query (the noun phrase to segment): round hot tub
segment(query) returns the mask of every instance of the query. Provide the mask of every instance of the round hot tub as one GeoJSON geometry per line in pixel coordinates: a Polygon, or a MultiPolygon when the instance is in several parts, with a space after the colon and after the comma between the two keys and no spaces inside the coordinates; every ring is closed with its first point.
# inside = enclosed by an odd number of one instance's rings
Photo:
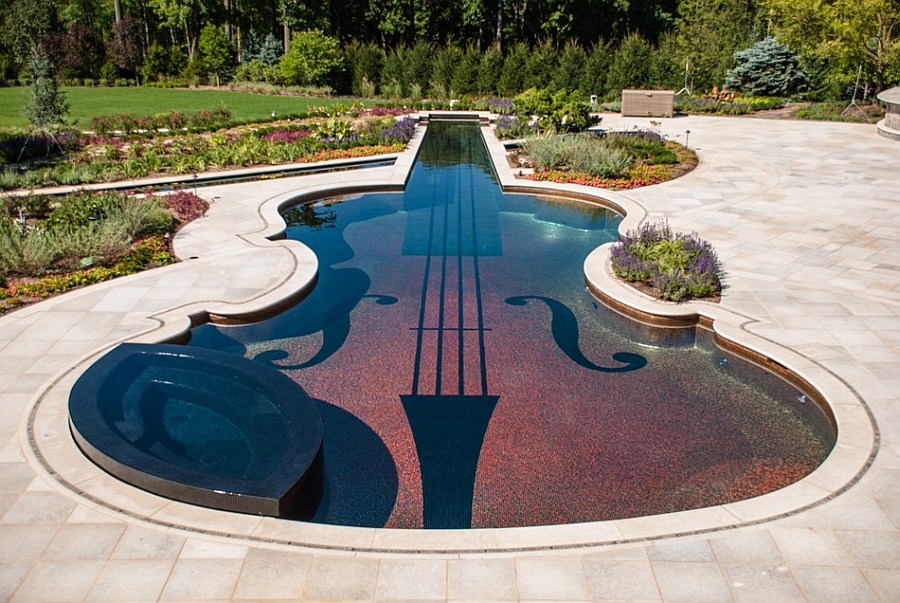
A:
{"type": "Polygon", "coordinates": [[[316,508],[321,494],[322,420],[315,405],[299,385],[276,370],[231,354],[173,345],[120,344],[94,364],[76,381],[69,398],[70,427],[76,441],[88,457],[107,472],[142,489],[181,501],[219,509],[274,516],[303,517],[316,508]]]}

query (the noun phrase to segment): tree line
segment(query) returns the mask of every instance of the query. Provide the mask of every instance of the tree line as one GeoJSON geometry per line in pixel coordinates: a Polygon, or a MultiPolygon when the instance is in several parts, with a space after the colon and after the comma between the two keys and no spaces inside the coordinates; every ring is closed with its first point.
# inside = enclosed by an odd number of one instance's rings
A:
{"type": "Polygon", "coordinates": [[[233,77],[270,83],[327,86],[341,93],[403,96],[474,93],[512,95],[531,87],[556,87],[609,97],[626,87],[663,87],[704,92],[723,85],[737,53],[773,37],[797,56],[808,77],[808,93],[828,98],[845,97],[859,72],[866,91],[876,92],[900,81],[900,0],[521,0],[240,0],[0,0],[0,78],[10,82],[28,76],[36,54],[50,61],[64,81],[205,82],[216,84],[233,77]]]}

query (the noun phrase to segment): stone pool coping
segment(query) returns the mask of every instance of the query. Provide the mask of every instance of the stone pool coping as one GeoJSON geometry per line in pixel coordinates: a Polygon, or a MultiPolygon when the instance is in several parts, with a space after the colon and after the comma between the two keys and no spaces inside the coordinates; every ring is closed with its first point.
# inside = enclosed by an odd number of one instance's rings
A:
{"type": "MultiPolygon", "coordinates": [[[[771,494],[722,506],[630,519],[557,526],[468,530],[399,530],[326,526],[221,512],[167,500],[128,486],[99,470],[76,449],[67,428],[67,393],[77,377],[93,360],[120,341],[154,342],[177,340],[193,325],[207,320],[244,321],[297,301],[314,281],[317,260],[305,246],[294,242],[269,240],[284,230],[277,209],[296,198],[351,193],[370,187],[393,190],[404,185],[422,139],[419,134],[391,168],[374,168],[357,181],[345,174],[337,185],[322,178],[304,189],[302,179],[289,191],[237,208],[214,203],[209,216],[181,232],[175,242],[179,256],[198,258],[178,264],[173,271],[219,271],[222,257],[238,263],[249,253],[261,249],[291,258],[278,282],[240,302],[200,300],[134,318],[145,323],[140,332],[109,343],[61,371],[36,397],[35,405],[20,426],[21,441],[31,441],[32,448],[25,451],[32,465],[94,510],[160,526],[257,543],[281,544],[303,548],[347,552],[461,554],[542,551],[652,541],[676,536],[693,535],[758,524],[787,517],[835,497],[855,482],[871,463],[879,443],[878,432],[864,403],[843,380],[813,361],[746,330],[752,319],[708,302],[673,304],[658,302],[613,279],[609,273],[606,246],[597,249],[584,261],[587,284],[601,295],[645,315],[684,321],[709,320],[715,333],[798,373],[828,401],[838,427],[838,443],[823,465],[801,481],[771,494]],[[236,212],[217,221],[225,210],[236,212]]],[[[518,181],[506,162],[504,146],[488,133],[485,137],[499,179],[505,190],[593,198],[625,214],[621,229],[633,229],[648,216],[645,209],[627,195],[577,186],[518,181]]],[[[91,288],[40,304],[58,305],[98,289],[91,288]]],[[[129,277],[131,284],[154,277],[149,272],[129,277]]],[[[96,287],[113,289],[122,283],[110,282],[96,287]]]]}

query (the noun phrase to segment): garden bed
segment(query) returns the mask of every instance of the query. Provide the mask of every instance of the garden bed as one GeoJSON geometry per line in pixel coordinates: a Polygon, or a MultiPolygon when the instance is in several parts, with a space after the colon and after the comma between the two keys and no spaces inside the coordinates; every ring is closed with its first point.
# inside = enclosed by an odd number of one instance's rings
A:
{"type": "Polygon", "coordinates": [[[93,193],[82,192],[58,198],[37,195],[4,198],[0,204],[0,307],[0,313],[80,287],[101,282],[177,261],[170,247],[173,234],[185,224],[205,214],[209,206],[207,201],[188,191],[176,191],[165,196],[141,195],[117,192],[93,193]]]}
{"type": "Polygon", "coordinates": [[[96,118],[93,123],[97,133],[87,135],[70,132],[56,138],[31,141],[24,135],[0,140],[0,165],[9,164],[0,174],[0,190],[31,189],[52,186],[75,186],[171,175],[195,174],[211,170],[224,170],[263,165],[278,165],[370,156],[398,152],[404,148],[416,127],[412,119],[395,120],[391,114],[379,111],[314,117],[258,126],[219,127],[227,117],[213,112],[186,116],[176,112],[149,117],[109,116],[96,118]],[[23,149],[28,162],[14,165],[23,149]],[[48,158],[48,152],[56,152],[48,158]]]}
{"type": "Polygon", "coordinates": [[[507,156],[510,165],[519,178],[563,184],[574,184],[614,190],[626,190],[656,184],[677,178],[693,170],[698,164],[697,154],[680,144],[670,141],[662,141],[657,135],[649,134],[643,136],[630,133],[612,133],[603,138],[590,134],[577,135],[583,139],[578,144],[579,148],[570,153],[563,149],[536,150],[526,143],[510,151],[507,156]],[[602,160],[601,155],[611,147],[614,155],[609,161],[602,160]],[[620,138],[611,145],[606,143],[620,138]]]}

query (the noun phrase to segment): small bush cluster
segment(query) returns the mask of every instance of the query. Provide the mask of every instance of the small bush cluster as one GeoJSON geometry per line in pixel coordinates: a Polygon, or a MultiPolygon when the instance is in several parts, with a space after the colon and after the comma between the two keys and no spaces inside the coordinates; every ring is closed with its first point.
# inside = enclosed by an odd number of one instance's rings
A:
{"type": "Polygon", "coordinates": [[[694,234],[673,233],[667,223],[647,223],[638,230],[627,233],[611,250],[611,262],[614,274],[619,278],[631,282],[644,284],[652,288],[655,294],[663,300],[680,301],[716,296],[722,292],[722,271],[716,254],[709,243],[700,239],[694,234]]]}
{"type": "Polygon", "coordinates": [[[501,115],[498,119],[495,126],[495,135],[502,140],[526,138],[538,134],[538,126],[529,118],[524,116],[506,115],[501,115]]]}
{"type": "Polygon", "coordinates": [[[151,116],[143,116],[137,117],[126,114],[101,116],[92,117],[89,129],[102,136],[118,133],[122,135],[128,135],[134,133],[155,132],[160,130],[177,131],[181,130],[204,131],[214,130],[229,125],[233,120],[233,114],[225,107],[186,114],[177,111],[172,111],[151,116]]]}
{"type": "Polygon", "coordinates": [[[819,102],[800,107],[796,114],[798,118],[825,121],[841,121],[863,123],[874,122],[884,116],[884,109],[878,105],[862,105],[859,111],[846,111],[847,104],[843,102],[819,102]]]}
{"type": "Polygon", "coordinates": [[[759,111],[777,109],[783,107],[785,103],[784,99],[779,97],[739,96],[728,93],[718,93],[702,96],[676,96],[675,108],[677,112],[728,115],[744,115],[759,111]]]}
{"type": "Polygon", "coordinates": [[[544,131],[565,132],[580,132],[599,122],[599,118],[591,114],[591,107],[582,94],[578,92],[568,92],[562,89],[554,92],[548,89],[539,89],[531,88],[514,98],[513,103],[517,114],[527,116],[539,116],[539,125],[544,131]]]}

